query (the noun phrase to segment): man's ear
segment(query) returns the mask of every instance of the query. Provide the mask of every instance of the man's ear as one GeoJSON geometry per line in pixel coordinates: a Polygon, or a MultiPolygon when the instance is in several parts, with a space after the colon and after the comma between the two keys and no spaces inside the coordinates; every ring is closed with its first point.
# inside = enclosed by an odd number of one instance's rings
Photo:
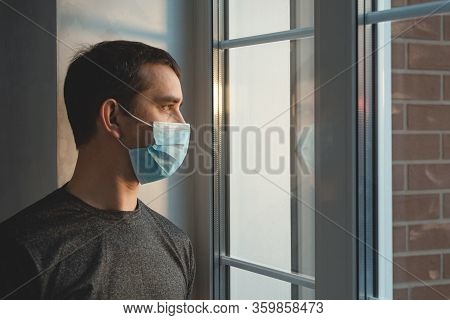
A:
{"type": "Polygon", "coordinates": [[[119,114],[120,112],[118,104],[116,100],[112,99],[107,99],[101,104],[99,112],[98,123],[105,133],[112,135],[113,137],[117,139],[121,137],[120,123],[120,118],[119,114]]]}

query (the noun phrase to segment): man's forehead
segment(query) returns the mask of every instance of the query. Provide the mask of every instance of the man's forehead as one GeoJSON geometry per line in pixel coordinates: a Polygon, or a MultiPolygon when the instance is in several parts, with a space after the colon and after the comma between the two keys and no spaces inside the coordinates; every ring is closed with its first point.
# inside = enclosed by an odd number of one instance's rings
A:
{"type": "Polygon", "coordinates": [[[153,97],[151,98],[160,102],[168,102],[177,103],[183,100],[183,96],[180,82],[174,71],[170,67],[166,65],[157,65],[145,64],[141,69],[141,77],[147,80],[148,88],[144,94],[153,97]]]}
{"type": "Polygon", "coordinates": [[[139,70],[139,74],[141,78],[150,82],[157,83],[162,83],[160,82],[166,83],[166,82],[170,83],[175,82],[179,84],[179,79],[174,70],[169,66],[164,64],[148,63],[144,63],[139,70]]]}

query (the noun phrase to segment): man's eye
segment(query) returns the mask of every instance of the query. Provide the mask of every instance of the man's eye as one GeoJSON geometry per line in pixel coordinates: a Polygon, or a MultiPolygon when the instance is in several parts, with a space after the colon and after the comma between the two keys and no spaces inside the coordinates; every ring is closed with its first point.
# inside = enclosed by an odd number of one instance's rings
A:
{"type": "Polygon", "coordinates": [[[162,109],[165,111],[170,109],[171,105],[164,105],[166,106],[162,106],[162,109]]]}

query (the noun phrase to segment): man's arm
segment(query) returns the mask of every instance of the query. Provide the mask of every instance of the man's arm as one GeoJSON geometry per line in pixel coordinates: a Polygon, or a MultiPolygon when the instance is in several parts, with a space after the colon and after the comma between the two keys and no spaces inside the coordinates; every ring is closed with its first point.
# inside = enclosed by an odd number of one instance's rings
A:
{"type": "Polygon", "coordinates": [[[2,237],[0,239],[0,299],[12,299],[16,300],[27,299],[40,299],[39,277],[36,277],[38,273],[35,263],[27,249],[15,241],[2,237]]]}

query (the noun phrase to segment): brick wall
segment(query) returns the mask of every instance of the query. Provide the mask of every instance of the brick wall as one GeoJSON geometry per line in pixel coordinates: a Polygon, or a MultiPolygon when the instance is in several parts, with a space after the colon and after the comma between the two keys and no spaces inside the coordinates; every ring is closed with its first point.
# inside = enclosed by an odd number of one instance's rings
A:
{"type": "MultiPolygon", "coordinates": [[[[446,299],[441,294],[450,298],[450,16],[432,16],[424,19],[420,18],[392,23],[392,71],[393,183],[393,235],[394,271],[394,299],[446,299]]],[[[392,0],[392,6],[398,6],[421,3],[428,1],[392,0]]]]}

